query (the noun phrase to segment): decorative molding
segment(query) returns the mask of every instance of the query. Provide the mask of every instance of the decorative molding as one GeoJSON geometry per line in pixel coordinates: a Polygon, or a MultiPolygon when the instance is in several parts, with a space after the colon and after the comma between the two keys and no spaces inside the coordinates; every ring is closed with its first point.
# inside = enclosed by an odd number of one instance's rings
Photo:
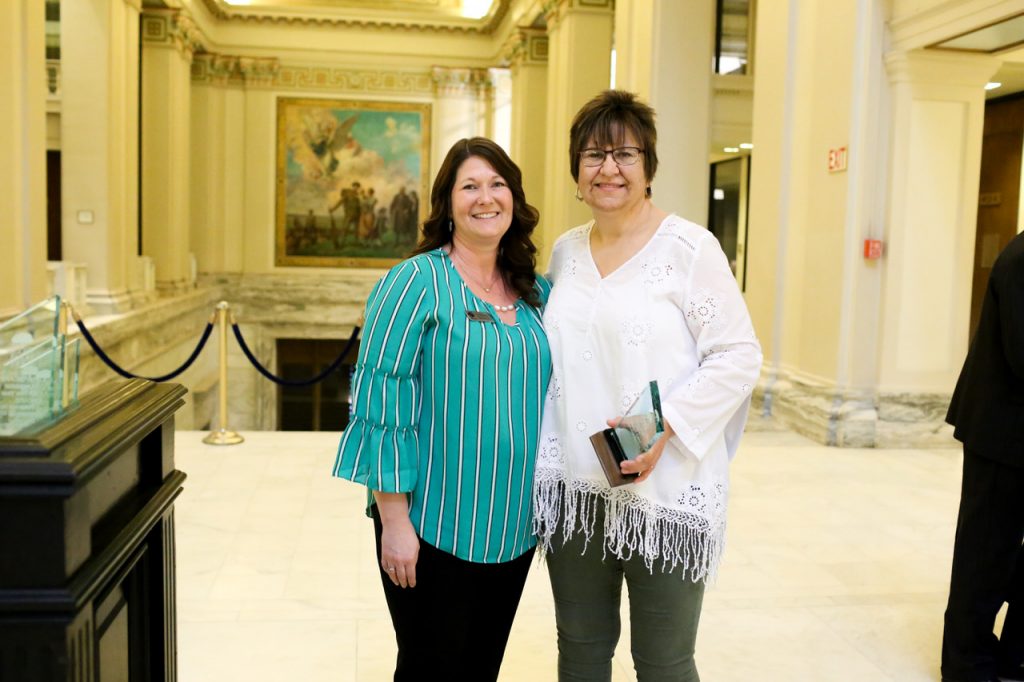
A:
{"type": "Polygon", "coordinates": [[[193,82],[208,82],[215,85],[226,85],[234,80],[240,83],[244,82],[239,67],[239,58],[235,56],[212,53],[200,53],[195,55],[191,67],[191,78],[193,82]]]}
{"type": "Polygon", "coordinates": [[[925,8],[899,15],[898,8],[893,8],[896,17],[888,22],[889,34],[889,48],[895,51],[907,51],[931,45],[942,41],[1001,21],[1021,14],[1020,0],[945,0],[937,3],[901,3],[925,8]]]}
{"type": "Polygon", "coordinates": [[[190,60],[196,52],[202,50],[204,43],[203,35],[189,13],[184,10],[166,10],[146,9],[141,15],[142,23],[140,32],[143,43],[151,46],[162,45],[174,48],[190,60]]]}
{"type": "Polygon", "coordinates": [[[956,53],[934,50],[916,50],[909,52],[891,52],[885,55],[885,65],[891,83],[906,83],[917,85],[962,86],[980,90],[998,69],[1001,63],[1000,58],[972,53],[956,53]]]}
{"type": "Polygon", "coordinates": [[[195,56],[192,66],[191,75],[193,82],[208,82],[215,85],[224,85],[231,84],[262,87],[271,87],[280,68],[279,59],[271,57],[264,58],[244,57],[211,53],[200,53],[195,56]]]}
{"type": "Polygon", "coordinates": [[[431,75],[435,94],[448,96],[457,95],[464,95],[475,96],[487,92],[493,88],[493,83],[491,75],[488,69],[478,68],[451,68],[436,66],[432,68],[431,75]]]}
{"type": "Polygon", "coordinates": [[[240,57],[237,62],[237,68],[246,84],[261,87],[268,87],[273,85],[281,64],[277,58],[262,58],[240,57]]]}
{"type": "Polygon", "coordinates": [[[206,83],[219,86],[228,85],[286,90],[310,91],[321,90],[337,93],[390,93],[408,95],[429,96],[434,93],[434,81],[430,71],[374,70],[356,67],[352,68],[285,64],[274,58],[260,59],[210,53],[196,54],[192,67],[191,75],[193,83],[206,83]]]}
{"type": "Polygon", "coordinates": [[[283,66],[275,82],[276,87],[296,89],[328,89],[334,91],[365,92],[385,92],[409,94],[429,95],[434,91],[430,72],[426,71],[375,70],[300,66],[283,66]]]}
{"type": "Polygon", "coordinates": [[[578,11],[591,13],[610,14],[614,12],[614,0],[548,0],[543,5],[542,12],[545,18],[547,28],[549,33],[556,28],[560,22],[567,14],[578,11]]]}
{"type": "Polygon", "coordinates": [[[549,39],[545,30],[525,27],[519,27],[512,32],[500,51],[501,57],[501,63],[516,66],[526,64],[533,65],[546,64],[548,60],[549,39]]]}
{"type": "Polygon", "coordinates": [[[316,14],[275,13],[256,7],[237,8],[225,6],[216,0],[201,0],[204,6],[218,21],[270,25],[306,26],[357,29],[380,29],[406,32],[435,33],[491,34],[496,30],[509,10],[512,0],[497,0],[492,12],[481,20],[463,20],[457,23],[425,19],[420,20],[406,16],[387,17],[383,16],[365,17],[316,14]]]}

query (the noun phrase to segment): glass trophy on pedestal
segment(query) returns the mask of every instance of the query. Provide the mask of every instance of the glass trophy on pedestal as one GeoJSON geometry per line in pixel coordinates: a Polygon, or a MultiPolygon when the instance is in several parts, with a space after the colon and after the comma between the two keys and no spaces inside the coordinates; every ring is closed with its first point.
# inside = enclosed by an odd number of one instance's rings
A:
{"type": "Polygon", "coordinates": [[[664,425],[659,390],[657,381],[651,381],[633,402],[620,419],[615,427],[605,429],[592,435],[590,439],[608,481],[613,488],[631,482],[637,478],[639,474],[625,474],[621,471],[620,464],[627,459],[631,459],[651,448],[664,431],[664,425]]]}
{"type": "Polygon", "coordinates": [[[79,339],[67,340],[67,310],[58,297],[53,297],[0,324],[0,437],[13,435],[59,416],[77,401],[79,362],[79,339]]]}

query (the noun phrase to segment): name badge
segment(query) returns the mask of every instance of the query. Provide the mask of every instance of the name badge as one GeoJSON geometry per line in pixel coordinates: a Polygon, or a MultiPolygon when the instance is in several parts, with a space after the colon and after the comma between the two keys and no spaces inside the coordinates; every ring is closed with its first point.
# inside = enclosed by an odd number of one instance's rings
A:
{"type": "Polygon", "coordinates": [[[493,323],[493,319],[489,313],[485,311],[468,310],[466,314],[470,321],[485,322],[489,322],[493,323]]]}

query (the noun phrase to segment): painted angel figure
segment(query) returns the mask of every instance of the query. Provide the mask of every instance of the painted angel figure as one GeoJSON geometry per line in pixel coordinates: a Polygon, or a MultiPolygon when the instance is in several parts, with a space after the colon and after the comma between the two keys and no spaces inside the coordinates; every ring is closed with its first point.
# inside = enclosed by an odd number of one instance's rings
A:
{"type": "MultiPolygon", "coordinates": [[[[359,116],[357,113],[340,122],[333,116],[329,114],[318,120],[308,116],[304,118],[303,138],[309,149],[319,163],[319,172],[314,174],[314,178],[332,175],[339,165],[338,159],[335,154],[347,146],[358,146],[351,135],[351,131],[359,116]]],[[[358,148],[353,151],[353,155],[358,153],[358,148]]]]}

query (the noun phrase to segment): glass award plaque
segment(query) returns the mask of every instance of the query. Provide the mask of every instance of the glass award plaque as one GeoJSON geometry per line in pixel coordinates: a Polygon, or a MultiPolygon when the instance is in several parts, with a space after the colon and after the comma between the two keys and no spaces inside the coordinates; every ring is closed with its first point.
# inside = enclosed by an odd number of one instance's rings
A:
{"type": "Polygon", "coordinates": [[[0,437],[14,435],[30,427],[60,415],[77,400],[79,361],[79,339],[68,341],[66,331],[66,312],[57,296],[32,307],[15,317],[0,324],[0,437]]]}
{"type": "Polygon", "coordinates": [[[615,487],[629,483],[637,478],[639,474],[624,474],[620,467],[621,462],[635,457],[651,448],[664,431],[664,425],[658,385],[656,381],[651,381],[628,408],[615,427],[605,429],[592,435],[590,439],[610,486],[615,487]]]}

